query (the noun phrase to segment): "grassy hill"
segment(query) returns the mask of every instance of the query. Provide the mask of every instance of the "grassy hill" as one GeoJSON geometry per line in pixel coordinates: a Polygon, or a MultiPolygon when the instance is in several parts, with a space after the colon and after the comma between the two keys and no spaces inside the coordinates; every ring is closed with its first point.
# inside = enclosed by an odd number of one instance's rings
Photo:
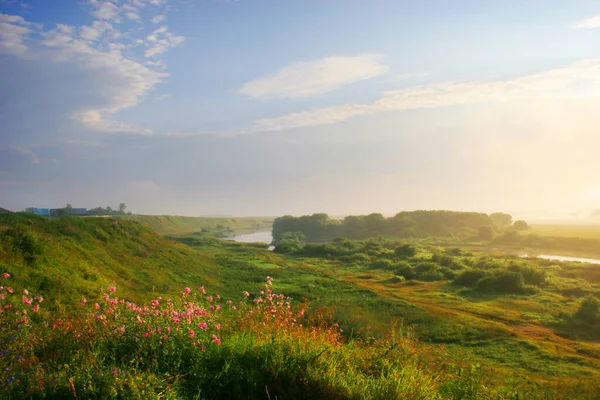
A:
{"type": "MultiPolygon", "coordinates": [[[[0,216],[0,264],[6,272],[11,273],[17,282],[47,297],[68,304],[83,297],[97,294],[100,287],[115,285],[121,289],[123,294],[136,301],[149,299],[153,296],[179,293],[183,286],[209,284],[217,289],[223,285],[218,279],[219,271],[211,254],[165,238],[149,227],[144,218],[141,223],[133,219],[93,218],[72,218],[50,219],[29,214],[15,213],[0,216]]],[[[172,230],[165,221],[173,220],[158,217],[163,228],[172,230]]],[[[191,229],[191,223],[186,226],[191,229]]]]}
{"type": "Polygon", "coordinates": [[[259,231],[266,231],[271,229],[274,218],[264,217],[229,218],[223,217],[196,217],[174,216],[132,215],[130,216],[113,216],[112,218],[129,221],[134,221],[149,227],[161,235],[170,235],[205,231],[216,232],[225,232],[238,234],[259,231]]]}

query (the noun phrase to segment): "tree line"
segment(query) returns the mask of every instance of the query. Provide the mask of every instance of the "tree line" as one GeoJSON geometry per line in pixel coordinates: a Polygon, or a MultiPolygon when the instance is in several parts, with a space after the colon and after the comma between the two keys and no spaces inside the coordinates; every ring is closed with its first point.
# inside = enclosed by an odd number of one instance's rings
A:
{"type": "Polygon", "coordinates": [[[511,229],[518,230],[529,229],[525,221],[513,221],[512,215],[504,213],[495,213],[489,214],[473,212],[461,212],[441,210],[430,211],[419,210],[401,212],[392,217],[386,218],[381,214],[377,213],[366,215],[348,216],[340,220],[334,219],[323,213],[297,217],[286,215],[275,219],[272,231],[274,242],[277,243],[286,238],[310,242],[330,240],[337,237],[345,237],[351,239],[361,240],[379,236],[408,237],[425,237],[429,236],[444,237],[457,236],[455,237],[486,236],[481,239],[488,240],[488,236],[511,229]]]}

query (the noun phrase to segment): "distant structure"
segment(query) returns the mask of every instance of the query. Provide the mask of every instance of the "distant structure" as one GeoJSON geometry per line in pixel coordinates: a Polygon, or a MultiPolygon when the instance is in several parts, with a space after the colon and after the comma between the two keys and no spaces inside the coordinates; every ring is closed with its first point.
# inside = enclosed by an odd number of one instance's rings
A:
{"type": "Polygon", "coordinates": [[[70,210],[70,215],[87,215],[87,213],[88,213],[86,208],[73,208],[71,209],[70,210]]]}
{"type": "Polygon", "coordinates": [[[36,215],[45,216],[54,216],[65,215],[72,215],[81,216],[88,215],[88,212],[86,208],[78,208],[64,209],[55,208],[49,209],[51,208],[44,208],[28,207],[25,211],[29,213],[32,213],[36,215]]]}
{"type": "Polygon", "coordinates": [[[9,209],[1,208],[0,206],[0,214],[5,214],[12,213],[12,211],[8,210],[9,209]]]}
{"type": "Polygon", "coordinates": [[[25,209],[26,212],[35,214],[36,215],[45,216],[49,216],[51,215],[50,210],[49,208],[40,208],[30,207],[25,209]]]}

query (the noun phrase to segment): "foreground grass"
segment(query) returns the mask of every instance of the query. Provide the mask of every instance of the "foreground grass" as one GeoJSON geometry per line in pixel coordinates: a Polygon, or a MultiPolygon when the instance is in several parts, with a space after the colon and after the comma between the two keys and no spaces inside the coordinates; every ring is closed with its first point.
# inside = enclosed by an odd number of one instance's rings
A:
{"type": "MultiPolygon", "coordinates": [[[[179,243],[164,238],[138,222],[98,218],[52,220],[31,216],[15,215],[0,218],[0,267],[9,273],[15,294],[24,287],[45,298],[38,312],[29,312],[40,341],[54,345],[38,347],[31,360],[42,363],[42,371],[56,371],[50,376],[41,375],[26,382],[45,382],[44,390],[26,392],[57,398],[67,396],[92,397],[120,397],[227,398],[223,393],[234,385],[229,380],[240,379],[240,387],[253,388],[245,398],[302,398],[298,393],[322,393],[335,398],[370,398],[352,383],[361,381],[374,395],[396,385],[403,390],[387,397],[417,396],[406,387],[412,379],[429,383],[422,388],[429,398],[598,398],[598,361],[600,357],[597,334],[588,327],[566,324],[579,305],[579,295],[599,292],[596,270],[581,265],[522,260],[547,270],[550,279],[537,294],[484,294],[446,282],[401,281],[394,271],[364,263],[348,263],[320,257],[283,256],[266,251],[263,246],[232,243],[196,235],[182,236],[179,243]],[[189,344],[189,332],[182,330],[174,348],[149,347],[141,330],[125,343],[98,329],[103,321],[90,320],[93,340],[77,341],[71,331],[62,336],[52,325],[59,318],[72,327],[82,326],[97,310],[92,309],[100,287],[116,286],[120,295],[143,307],[159,297],[179,299],[183,287],[209,286],[224,299],[237,299],[245,289],[258,298],[266,275],[277,277],[277,289],[298,300],[307,299],[306,317],[320,315],[323,307],[331,307],[329,325],[339,323],[344,332],[338,332],[339,344],[298,334],[271,335],[269,328],[257,323],[253,326],[221,321],[220,345],[215,345],[207,331],[195,331],[196,338],[203,334],[205,349],[189,344]],[[398,336],[389,332],[394,319],[412,328],[398,336]],[[159,354],[168,364],[155,364],[147,354],[159,354]],[[298,392],[279,392],[278,386],[298,387],[298,392]],[[189,372],[201,365],[217,365],[202,372],[189,372]],[[85,307],[78,305],[83,297],[89,299],[85,307]]],[[[465,254],[454,260],[463,263],[481,261],[492,266],[512,261],[503,255],[465,254]]],[[[409,263],[426,262],[443,250],[424,244],[409,263]]],[[[8,392],[12,397],[27,396],[20,392],[8,392]]],[[[137,324],[134,320],[112,328],[137,324]]],[[[19,343],[36,343],[32,338],[19,343]]]]}
{"type": "MultiPolygon", "coordinates": [[[[304,306],[295,305],[289,297],[272,292],[270,277],[263,290],[257,294],[244,293],[249,299],[238,302],[225,301],[218,296],[205,296],[204,287],[195,292],[186,287],[178,300],[156,299],[141,307],[112,295],[117,289],[111,286],[96,304],[82,298],[79,311],[68,315],[38,314],[45,300],[26,291],[21,300],[15,288],[2,289],[2,312],[0,316],[0,376],[3,382],[0,391],[1,398],[98,398],[235,399],[292,398],[373,399],[520,398],[516,387],[508,387],[493,391],[484,386],[481,374],[445,362],[441,353],[421,345],[398,332],[393,332],[385,338],[368,344],[357,341],[344,342],[339,327],[322,314],[307,317],[304,306]]],[[[9,275],[4,274],[4,284],[10,284],[9,275]]]]}

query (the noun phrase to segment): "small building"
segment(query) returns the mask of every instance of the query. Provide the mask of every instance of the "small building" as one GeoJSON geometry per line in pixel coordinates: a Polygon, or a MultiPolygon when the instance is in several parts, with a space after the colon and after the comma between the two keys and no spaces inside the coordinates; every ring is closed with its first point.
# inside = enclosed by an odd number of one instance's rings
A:
{"type": "Polygon", "coordinates": [[[30,207],[26,209],[26,212],[32,213],[36,215],[45,216],[50,216],[50,209],[48,208],[40,208],[30,207]]]}
{"type": "Polygon", "coordinates": [[[73,215],[87,215],[87,209],[85,208],[71,208],[70,210],[70,214],[73,215]]]}
{"type": "Polygon", "coordinates": [[[12,211],[8,210],[9,209],[1,208],[0,206],[0,214],[5,214],[12,213],[12,211]]]}

